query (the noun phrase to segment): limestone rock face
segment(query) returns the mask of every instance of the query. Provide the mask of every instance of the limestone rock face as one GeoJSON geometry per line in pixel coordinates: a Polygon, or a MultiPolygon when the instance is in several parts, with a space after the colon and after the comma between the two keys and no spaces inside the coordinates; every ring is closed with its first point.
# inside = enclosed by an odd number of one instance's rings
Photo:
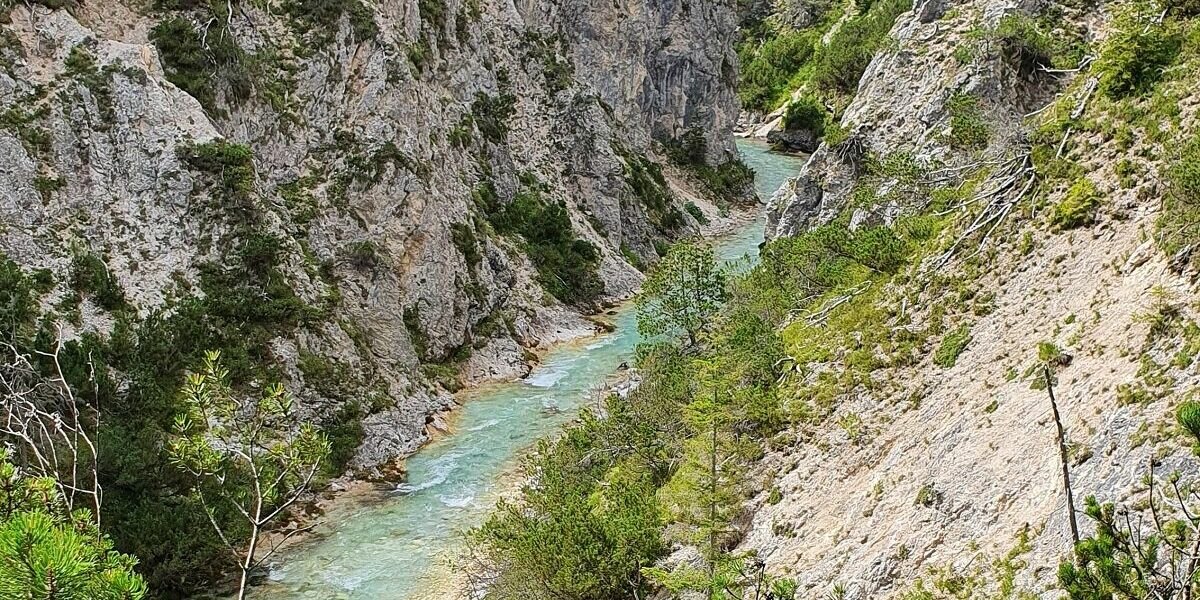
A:
{"type": "Polygon", "coordinates": [[[970,46],[970,32],[994,26],[1006,15],[1022,8],[978,2],[960,3],[955,13],[948,13],[949,3],[930,0],[899,16],[889,36],[895,42],[873,57],[839,123],[847,137],[834,148],[823,142],[799,175],[781,189],[769,203],[766,238],[797,235],[811,226],[826,223],[840,213],[861,174],[862,158],[869,154],[881,159],[902,152],[919,162],[953,164],[973,159],[969,152],[954,147],[950,139],[950,103],[954,97],[965,94],[977,99],[990,131],[986,154],[996,157],[1019,143],[1021,117],[1045,105],[1061,82],[1043,73],[1026,73],[999,51],[978,52],[967,61],[956,50],[970,46]]]}
{"type": "MultiPolygon", "coordinates": [[[[363,403],[365,442],[350,467],[367,471],[411,452],[425,440],[426,417],[452,406],[456,385],[524,375],[531,350],[594,331],[580,308],[565,305],[545,291],[520,235],[498,233],[483,213],[526,193],[565,207],[574,235],[597,248],[603,302],[629,297],[643,278],[627,259],[655,260],[655,242],[682,235],[698,226],[684,210],[646,204],[644,190],[630,185],[633,162],[660,160],[661,149],[693,130],[703,134],[706,161],[716,165],[734,157],[730,133],[737,115],[734,3],[649,0],[596,3],[579,0],[456,0],[353,3],[336,19],[314,25],[301,16],[248,3],[214,21],[206,5],[169,11],[118,0],[98,0],[55,11],[36,4],[16,6],[0,17],[0,104],[11,108],[0,127],[0,252],[26,269],[48,268],[60,283],[70,279],[72,257],[84,252],[101,258],[138,318],[173,307],[176,299],[202,294],[202,269],[207,263],[223,266],[238,252],[240,220],[228,217],[229,165],[207,169],[187,153],[210,142],[242,143],[252,154],[245,186],[234,191],[250,205],[258,232],[279,241],[280,272],[301,302],[320,307],[319,316],[280,334],[269,351],[310,417],[324,423],[349,402],[363,403]],[[172,19],[204,32],[199,62],[224,51],[241,57],[210,71],[204,86],[180,78],[179,58],[161,55],[153,32],[172,19]],[[313,381],[335,372],[344,382],[313,381]]],[[[85,297],[67,333],[110,332],[115,317],[85,297]]],[[[62,283],[43,300],[46,310],[73,293],[62,283]]]]}

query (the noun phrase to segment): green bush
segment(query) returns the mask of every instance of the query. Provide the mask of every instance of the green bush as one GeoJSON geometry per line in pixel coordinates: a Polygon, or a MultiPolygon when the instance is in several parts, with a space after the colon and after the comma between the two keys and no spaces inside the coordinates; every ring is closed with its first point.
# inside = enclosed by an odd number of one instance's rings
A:
{"type": "Polygon", "coordinates": [[[1055,207],[1051,217],[1051,224],[1059,229],[1070,229],[1093,223],[1101,200],[1101,196],[1091,181],[1085,177],[1080,177],[1068,190],[1063,200],[1055,207]]]}
{"type": "MultiPolygon", "coordinates": [[[[673,218],[672,213],[677,211],[674,206],[674,197],[669,188],[660,165],[639,154],[625,153],[625,179],[636,197],[646,209],[654,223],[662,230],[668,231],[682,225],[683,221],[679,218],[673,218]]],[[[674,150],[669,150],[675,160],[687,160],[677,158],[688,156],[687,150],[676,146],[674,150]]]]}
{"type": "Polygon", "coordinates": [[[379,259],[377,247],[371,240],[363,240],[349,245],[346,254],[346,260],[353,268],[366,271],[374,270],[379,265],[379,259]]]}
{"type": "Polygon", "coordinates": [[[819,47],[814,58],[813,80],[822,88],[852,95],[856,91],[859,81],[871,60],[883,45],[895,20],[899,15],[912,9],[912,3],[907,0],[879,0],[872,4],[867,12],[844,21],[829,40],[828,44],[819,47]]]}
{"type": "Polygon", "coordinates": [[[455,246],[463,256],[469,269],[475,269],[480,263],[482,259],[474,229],[467,223],[455,223],[450,226],[451,230],[451,239],[455,246]]]}
{"type": "Polygon", "coordinates": [[[418,0],[418,6],[419,12],[422,19],[433,26],[439,32],[445,29],[446,21],[446,8],[444,0],[418,0]]]}
{"type": "Polygon", "coordinates": [[[1182,427],[1195,438],[1196,443],[1200,443],[1200,402],[1192,400],[1188,400],[1181,403],[1177,408],[1176,412],[1177,422],[1182,427]]]}
{"type": "Polygon", "coordinates": [[[994,30],[989,33],[989,37],[996,41],[1005,57],[1015,66],[1021,75],[1028,76],[1036,72],[1039,67],[1048,67],[1067,68],[1074,67],[1081,57],[1082,52],[1077,44],[1062,35],[1056,35],[1047,31],[1048,27],[1027,14],[1016,12],[1008,14],[1001,18],[994,30]]]}
{"type": "Polygon", "coordinates": [[[179,149],[179,155],[184,164],[197,173],[202,184],[207,185],[211,190],[215,208],[222,211],[238,226],[247,226],[257,222],[259,215],[254,199],[255,177],[252,151],[248,146],[221,140],[184,146],[179,149]]]}
{"type": "Polygon", "coordinates": [[[287,0],[284,6],[289,15],[294,19],[300,30],[309,34],[318,46],[324,46],[336,41],[335,34],[339,31],[341,18],[344,14],[349,22],[351,32],[357,42],[367,41],[377,37],[379,30],[374,19],[374,12],[360,0],[287,0]]]}
{"type": "Polygon", "coordinates": [[[1157,17],[1139,10],[1139,5],[1135,5],[1118,13],[1114,20],[1112,31],[1092,68],[1100,77],[1100,89],[1111,98],[1117,99],[1146,92],[1159,80],[1164,69],[1174,62],[1180,51],[1182,40],[1171,21],[1158,25],[1147,20],[1157,17]]]}
{"type": "Polygon", "coordinates": [[[566,208],[557,202],[546,202],[536,190],[525,188],[508,205],[492,208],[487,217],[497,231],[503,234],[518,234],[523,238],[526,254],[538,272],[538,281],[545,290],[564,303],[583,306],[591,305],[603,293],[604,285],[598,274],[600,253],[591,243],[576,237],[566,208]]]}
{"type": "Polygon", "coordinates": [[[788,82],[808,63],[820,38],[820,32],[812,30],[780,32],[760,45],[751,40],[739,49],[739,57],[742,65],[739,83],[739,96],[745,109],[762,112],[768,112],[774,109],[777,102],[787,91],[788,82]]]}
{"type": "Polygon", "coordinates": [[[817,98],[806,95],[788,104],[783,121],[784,128],[788,130],[802,130],[811,132],[818,138],[823,137],[828,117],[825,108],[817,98]]]}
{"type": "Polygon", "coordinates": [[[21,339],[32,335],[32,328],[40,312],[38,298],[53,288],[53,277],[46,269],[27,274],[0,250],[0,339],[21,339]]]}
{"type": "Polygon", "coordinates": [[[1200,138],[1192,138],[1183,145],[1177,156],[1166,169],[1167,190],[1163,197],[1163,207],[1157,223],[1159,246],[1170,255],[1200,242],[1200,138]]]}
{"type": "Polygon", "coordinates": [[[950,142],[953,147],[965,149],[981,149],[987,146],[989,133],[983,112],[980,106],[978,98],[970,94],[959,92],[951,96],[947,102],[946,109],[950,116],[950,142]]]}
{"type": "Polygon", "coordinates": [[[1200,1],[1196,0],[1168,0],[1164,3],[1170,10],[1170,14],[1177,17],[1186,18],[1200,15],[1200,1]]]}
{"type": "Polygon", "coordinates": [[[159,52],[167,79],[198,100],[206,110],[217,111],[217,93],[222,86],[233,100],[241,100],[249,97],[254,87],[253,79],[246,65],[248,58],[226,27],[216,23],[203,38],[189,19],[181,16],[172,16],[157,24],[150,32],[150,38],[159,52]]]}
{"type": "Polygon", "coordinates": [[[115,277],[110,273],[104,260],[96,255],[78,248],[73,254],[69,284],[73,290],[82,295],[89,295],[98,306],[106,310],[113,311],[124,309],[127,305],[124,293],[115,277]]]}
{"type": "Polygon", "coordinates": [[[708,218],[700,208],[693,201],[688,201],[684,206],[685,211],[689,213],[700,225],[707,226],[710,222],[708,218]]]}
{"type": "Polygon", "coordinates": [[[934,364],[944,368],[953,367],[961,353],[965,350],[971,339],[969,326],[965,324],[953,330],[944,336],[932,359],[934,364]]]}
{"type": "Polygon", "coordinates": [[[485,139],[498,144],[504,142],[508,133],[508,120],[515,111],[516,96],[507,93],[492,97],[479,91],[472,104],[472,119],[478,129],[485,139]]]}

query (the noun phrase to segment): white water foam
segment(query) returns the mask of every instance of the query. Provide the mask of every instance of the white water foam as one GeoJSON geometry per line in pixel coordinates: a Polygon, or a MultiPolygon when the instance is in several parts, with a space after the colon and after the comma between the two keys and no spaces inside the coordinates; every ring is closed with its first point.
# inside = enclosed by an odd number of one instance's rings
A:
{"type": "Polygon", "coordinates": [[[431,475],[429,479],[420,483],[405,482],[397,485],[395,490],[402,495],[410,495],[445,483],[451,473],[457,466],[461,453],[453,453],[430,461],[431,475]]]}

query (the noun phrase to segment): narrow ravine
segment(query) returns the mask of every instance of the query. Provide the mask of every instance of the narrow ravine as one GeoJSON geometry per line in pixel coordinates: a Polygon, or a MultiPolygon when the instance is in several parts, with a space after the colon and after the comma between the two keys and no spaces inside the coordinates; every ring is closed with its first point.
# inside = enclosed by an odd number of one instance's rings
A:
{"type": "MultiPolygon", "coordinates": [[[[269,582],[255,590],[255,596],[276,599],[407,599],[445,597],[450,574],[449,559],[463,531],[483,520],[504,486],[502,476],[514,470],[521,455],[540,439],[552,434],[575,415],[582,402],[630,357],[639,339],[633,307],[626,305],[613,318],[617,328],[611,333],[553,350],[526,380],[483,387],[464,395],[464,405],[453,418],[454,433],[432,443],[407,461],[408,482],[383,500],[342,503],[331,509],[313,537],[280,556],[270,575],[269,582]]],[[[738,141],[745,162],[756,171],[756,190],[765,200],[790,176],[801,166],[801,158],[771,153],[763,143],[738,141]]],[[[753,257],[762,238],[763,221],[759,217],[717,243],[718,254],[727,261],[753,257]]]]}

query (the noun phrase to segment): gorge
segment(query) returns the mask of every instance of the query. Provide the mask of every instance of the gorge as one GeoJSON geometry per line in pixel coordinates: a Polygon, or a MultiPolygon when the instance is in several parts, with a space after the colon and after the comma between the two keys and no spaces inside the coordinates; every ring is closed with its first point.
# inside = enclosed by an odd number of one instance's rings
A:
{"type": "Polygon", "coordinates": [[[1193,0],[153,0],[0,0],[0,600],[135,600],[196,597],[727,600],[1188,600],[1200,593],[1200,274],[1200,6],[1193,0]]]}
{"type": "MultiPolygon", "coordinates": [[[[459,556],[455,553],[468,529],[478,525],[507,484],[502,478],[514,478],[517,461],[540,438],[553,435],[621,365],[631,360],[638,337],[633,307],[625,304],[612,316],[615,331],[553,349],[525,380],[507,384],[488,385],[465,393],[462,406],[452,418],[452,431],[423,449],[407,461],[407,480],[397,491],[369,496],[350,506],[338,506],[326,514],[313,539],[280,555],[260,595],[267,598],[454,598],[463,593],[451,572],[459,556]]],[[[787,177],[797,174],[802,159],[770,153],[760,142],[738,142],[745,163],[756,172],[756,192],[769,197],[787,177]]],[[[762,220],[756,216],[716,243],[718,254],[723,261],[743,261],[755,256],[762,237],[762,220]]]]}

